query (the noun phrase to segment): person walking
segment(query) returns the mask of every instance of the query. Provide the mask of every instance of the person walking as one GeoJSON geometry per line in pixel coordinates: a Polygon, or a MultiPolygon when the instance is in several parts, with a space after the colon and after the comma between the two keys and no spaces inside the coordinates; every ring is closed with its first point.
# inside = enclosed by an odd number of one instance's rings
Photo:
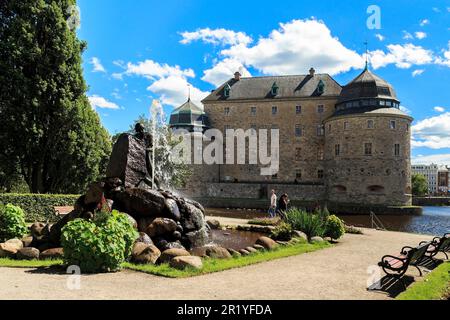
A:
{"type": "Polygon", "coordinates": [[[284,220],[286,216],[286,214],[285,214],[288,209],[289,199],[287,194],[285,192],[280,198],[278,202],[277,213],[280,217],[284,220]]]}
{"type": "Polygon", "coordinates": [[[277,201],[277,197],[275,191],[276,190],[271,190],[271,200],[270,204],[269,213],[270,217],[273,218],[276,216],[277,201]]]}

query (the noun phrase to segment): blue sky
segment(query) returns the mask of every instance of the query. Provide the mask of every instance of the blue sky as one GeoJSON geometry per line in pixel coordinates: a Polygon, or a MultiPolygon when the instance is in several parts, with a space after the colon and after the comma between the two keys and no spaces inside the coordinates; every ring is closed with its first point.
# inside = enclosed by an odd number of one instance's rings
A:
{"type": "Polygon", "coordinates": [[[161,99],[167,113],[186,99],[190,83],[193,100],[199,101],[211,90],[231,76],[238,69],[246,76],[289,74],[305,74],[312,65],[319,72],[330,73],[342,86],[358,75],[364,65],[365,41],[369,43],[371,69],[394,86],[405,110],[415,118],[413,144],[413,161],[417,163],[437,162],[450,165],[450,0],[346,1],[241,1],[228,0],[224,2],[175,0],[157,1],[147,0],[120,1],[116,0],[77,0],[81,13],[81,25],[78,31],[79,37],[88,42],[88,48],[84,55],[84,74],[89,87],[88,96],[111,134],[126,130],[138,115],[147,114],[152,99],[161,99]],[[374,12],[366,13],[369,5],[377,5],[380,9],[381,29],[368,29],[367,22],[374,12]]]}

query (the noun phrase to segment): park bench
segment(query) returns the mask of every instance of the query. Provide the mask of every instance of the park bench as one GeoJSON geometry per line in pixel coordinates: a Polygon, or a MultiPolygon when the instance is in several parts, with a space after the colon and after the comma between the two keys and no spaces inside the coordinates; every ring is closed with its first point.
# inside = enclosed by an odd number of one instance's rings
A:
{"type": "Polygon", "coordinates": [[[431,242],[427,242],[422,244],[415,248],[407,246],[403,247],[399,256],[385,255],[378,264],[381,267],[388,277],[393,277],[402,280],[403,275],[407,272],[409,266],[413,266],[419,270],[420,276],[422,276],[422,272],[418,265],[422,262],[425,257],[431,242]]]}
{"type": "Polygon", "coordinates": [[[74,207],[72,206],[55,206],[54,208],[56,216],[58,216],[62,217],[68,214],[74,210],[74,207]]]}
{"type": "MultiPolygon", "coordinates": [[[[430,244],[426,254],[427,257],[432,258],[438,254],[440,252],[444,253],[444,256],[445,254],[447,261],[449,258],[447,254],[450,250],[450,233],[446,233],[442,238],[438,237],[435,237],[430,244]]],[[[418,244],[421,245],[426,243],[425,241],[418,244]]]]}

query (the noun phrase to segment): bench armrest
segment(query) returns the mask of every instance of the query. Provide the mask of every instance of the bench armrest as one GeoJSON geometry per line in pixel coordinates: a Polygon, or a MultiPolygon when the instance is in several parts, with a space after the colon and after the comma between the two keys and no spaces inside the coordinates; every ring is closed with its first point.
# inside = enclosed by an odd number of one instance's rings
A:
{"type": "Polygon", "coordinates": [[[403,255],[407,255],[407,254],[409,251],[414,249],[415,248],[408,246],[406,246],[402,248],[401,252],[403,255]]]}

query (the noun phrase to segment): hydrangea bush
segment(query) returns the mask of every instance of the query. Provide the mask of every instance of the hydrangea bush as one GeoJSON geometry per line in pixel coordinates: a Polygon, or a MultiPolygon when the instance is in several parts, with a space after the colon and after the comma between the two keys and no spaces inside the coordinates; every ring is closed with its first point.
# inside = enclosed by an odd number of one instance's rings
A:
{"type": "Polygon", "coordinates": [[[0,205],[0,242],[2,242],[14,238],[21,238],[28,233],[28,229],[25,220],[23,211],[20,207],[9,204],[5,205],[0,205]]]}

